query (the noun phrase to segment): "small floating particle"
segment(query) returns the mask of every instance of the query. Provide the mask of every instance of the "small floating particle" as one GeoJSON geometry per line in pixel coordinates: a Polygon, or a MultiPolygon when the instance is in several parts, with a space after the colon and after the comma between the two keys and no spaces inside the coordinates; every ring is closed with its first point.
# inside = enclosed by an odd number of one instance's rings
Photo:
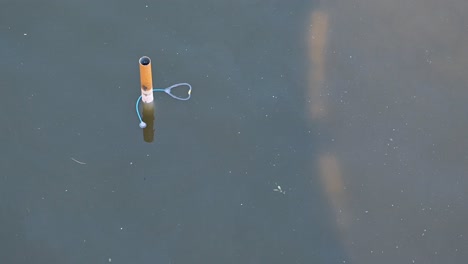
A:
{"type": "Polygon", "coordinates": [[[74,159],[76,158],[71,157],[71,160],[75,161],[77,163],[82,165],[86,165],[86,163],[85,162],[81,162],[81,161],[74,159]]]}
{"type": "Polygon", "coordinates": [[[283,190],[282,189],[280,185],[277,185],[277,188],[273,189],[273,191],[282,193],[283,194],[287,193],[283,190]]]}

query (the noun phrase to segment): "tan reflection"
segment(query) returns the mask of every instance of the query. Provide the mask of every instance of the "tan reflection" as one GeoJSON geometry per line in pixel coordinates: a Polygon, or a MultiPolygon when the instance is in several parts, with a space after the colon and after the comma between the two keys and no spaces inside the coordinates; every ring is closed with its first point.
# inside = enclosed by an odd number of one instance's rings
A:
{"type": "Polygon", "coordinates": [[[311,21],[308,39],[309,60],[311,62],[309,74],[309,93],[310,113],[313,120],[325,116],[326,112],[326,107],[324,93],[325,67],[325,56],[328,34],[327,35],[328,27],[328,16],[326,13],[319,11],[314,11],[311,16],[311,21]]]}
{"type": "Polygon", "coordinates": [[[322,155],[319,159],[320,178],[329,202],[333,213],[336,218],[336,222],[340,232],[343,236],[349,226],[350,222],[350,214],[348,205],[346,204],[347,196],[342,174],[339,163],[335,156],[329,155],[322,155]]]}
{"type": "MultiPolygon", "coordinates": [[[[308,55],[310,63],[309,76],[309,87],[308,91],[309,101],[309,110],[311,121],[326,117],[329,113],[326,101],[326,51],[328,43],[328,35],[329,21],[328,14],[323,11],[314,11],[311,16],[311,22],[308,37],[308,55]]],[[[347,202],[349,198],[343,181],[343,177],[339,162],[335,155],[326,154],[322,154],[318,160],[319,175],[321,184],[329,204],[332,215],[334,217],[339,236],[342,244],[347,253],[351,254],[349,246],[351,241],[350,237],[352,213],[347,202]]]]}

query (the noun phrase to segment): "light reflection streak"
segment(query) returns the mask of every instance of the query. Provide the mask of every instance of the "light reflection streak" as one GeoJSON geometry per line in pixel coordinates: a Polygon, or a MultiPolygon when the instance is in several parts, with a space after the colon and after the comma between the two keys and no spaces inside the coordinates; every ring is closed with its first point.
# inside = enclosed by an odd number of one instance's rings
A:
{"type": "MultiPolygon", "coordinates": [[[[314,11],[311,15],[309,32],[308,37],[308,55],[310,63],[309,77],[309,110],[311,122],[317,121],[326,117],[329,112],[327,108],[325,92],[326,84],[326,51],[328,38],[329,22],[328,14],[323,11],[314,11]]],[[[319,177],[327,199],[331,208],[332,216],[336,219],[335,224],[342,244],[346,252],[350,255],[350,243],[351,239],[349,235],[352,214],[347,203],[348,199],[342,173],[338,159],[334,155],[328,154],[321,154],[318,159],[319,177]]]]}
{"type": "Polygon", "coordinates": [[[326,106],[324,98],[325,74],[325,56],[327,41],[328,19],[327,13],[318,11],[314,11],[311,16],[311,21],[308,38],[309,56],[310,63],[309,84],[310,112],[312,119],[317,119],[326,116],[326,106]]]}

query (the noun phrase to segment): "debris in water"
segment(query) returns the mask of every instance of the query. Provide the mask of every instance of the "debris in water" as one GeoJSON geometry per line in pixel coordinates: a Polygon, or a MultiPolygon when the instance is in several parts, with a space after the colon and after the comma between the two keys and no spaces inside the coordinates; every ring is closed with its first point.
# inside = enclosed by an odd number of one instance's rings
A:
{"type": "Polygon", "coordinates": [[[71,157],[71,160],[75,161],[77,163],[82,165],[86,165],[86,163],[85,162],[81,162],[81,161],[74,159],[76,158],[71,157]]]}

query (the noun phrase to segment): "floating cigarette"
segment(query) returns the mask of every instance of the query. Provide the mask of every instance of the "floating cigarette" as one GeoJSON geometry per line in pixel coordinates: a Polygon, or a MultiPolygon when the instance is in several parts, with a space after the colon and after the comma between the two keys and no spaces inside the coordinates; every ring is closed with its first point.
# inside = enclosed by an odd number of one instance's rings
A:
{"type": "Polygon", "coordinates": [[[152,124],[154,120],[154,102],[153,92],[164,92],[170,96],[175,99],[184,101],[189,100],[191,96],[192,86],[187,83],[178,83],[166,88],[159,88],[153,89],[152,79],[151,60],[148,56],[144,56],[139,59],[140,78],[141,86],[141,96],[137,99],[135,107],[136,112],[140,121],[139,128],[147,128],[147,125],[150,125],[151,131],[153,131],[152,124]],[[188,95],[187,97],[180,97],[175,95],[171,92],[175,87],[186,86],[188,95]],[[147,120],[143,121],[142,115],[140,113],[139,106],[140,100],[143,104],[143,115],[147,120]],[[147,124],[148,120],[150,120],[151,124],[147,124]]]}
{"type": "Polygon", "coordinates": [[[142,98],[141,99],[143,103],[152,103],[154,99],[153,96],[152,72],[151,67],[151,60],[148,56],[144,56],[139,59],[140,78],[141,86],[141,94],[142,98]]]}

